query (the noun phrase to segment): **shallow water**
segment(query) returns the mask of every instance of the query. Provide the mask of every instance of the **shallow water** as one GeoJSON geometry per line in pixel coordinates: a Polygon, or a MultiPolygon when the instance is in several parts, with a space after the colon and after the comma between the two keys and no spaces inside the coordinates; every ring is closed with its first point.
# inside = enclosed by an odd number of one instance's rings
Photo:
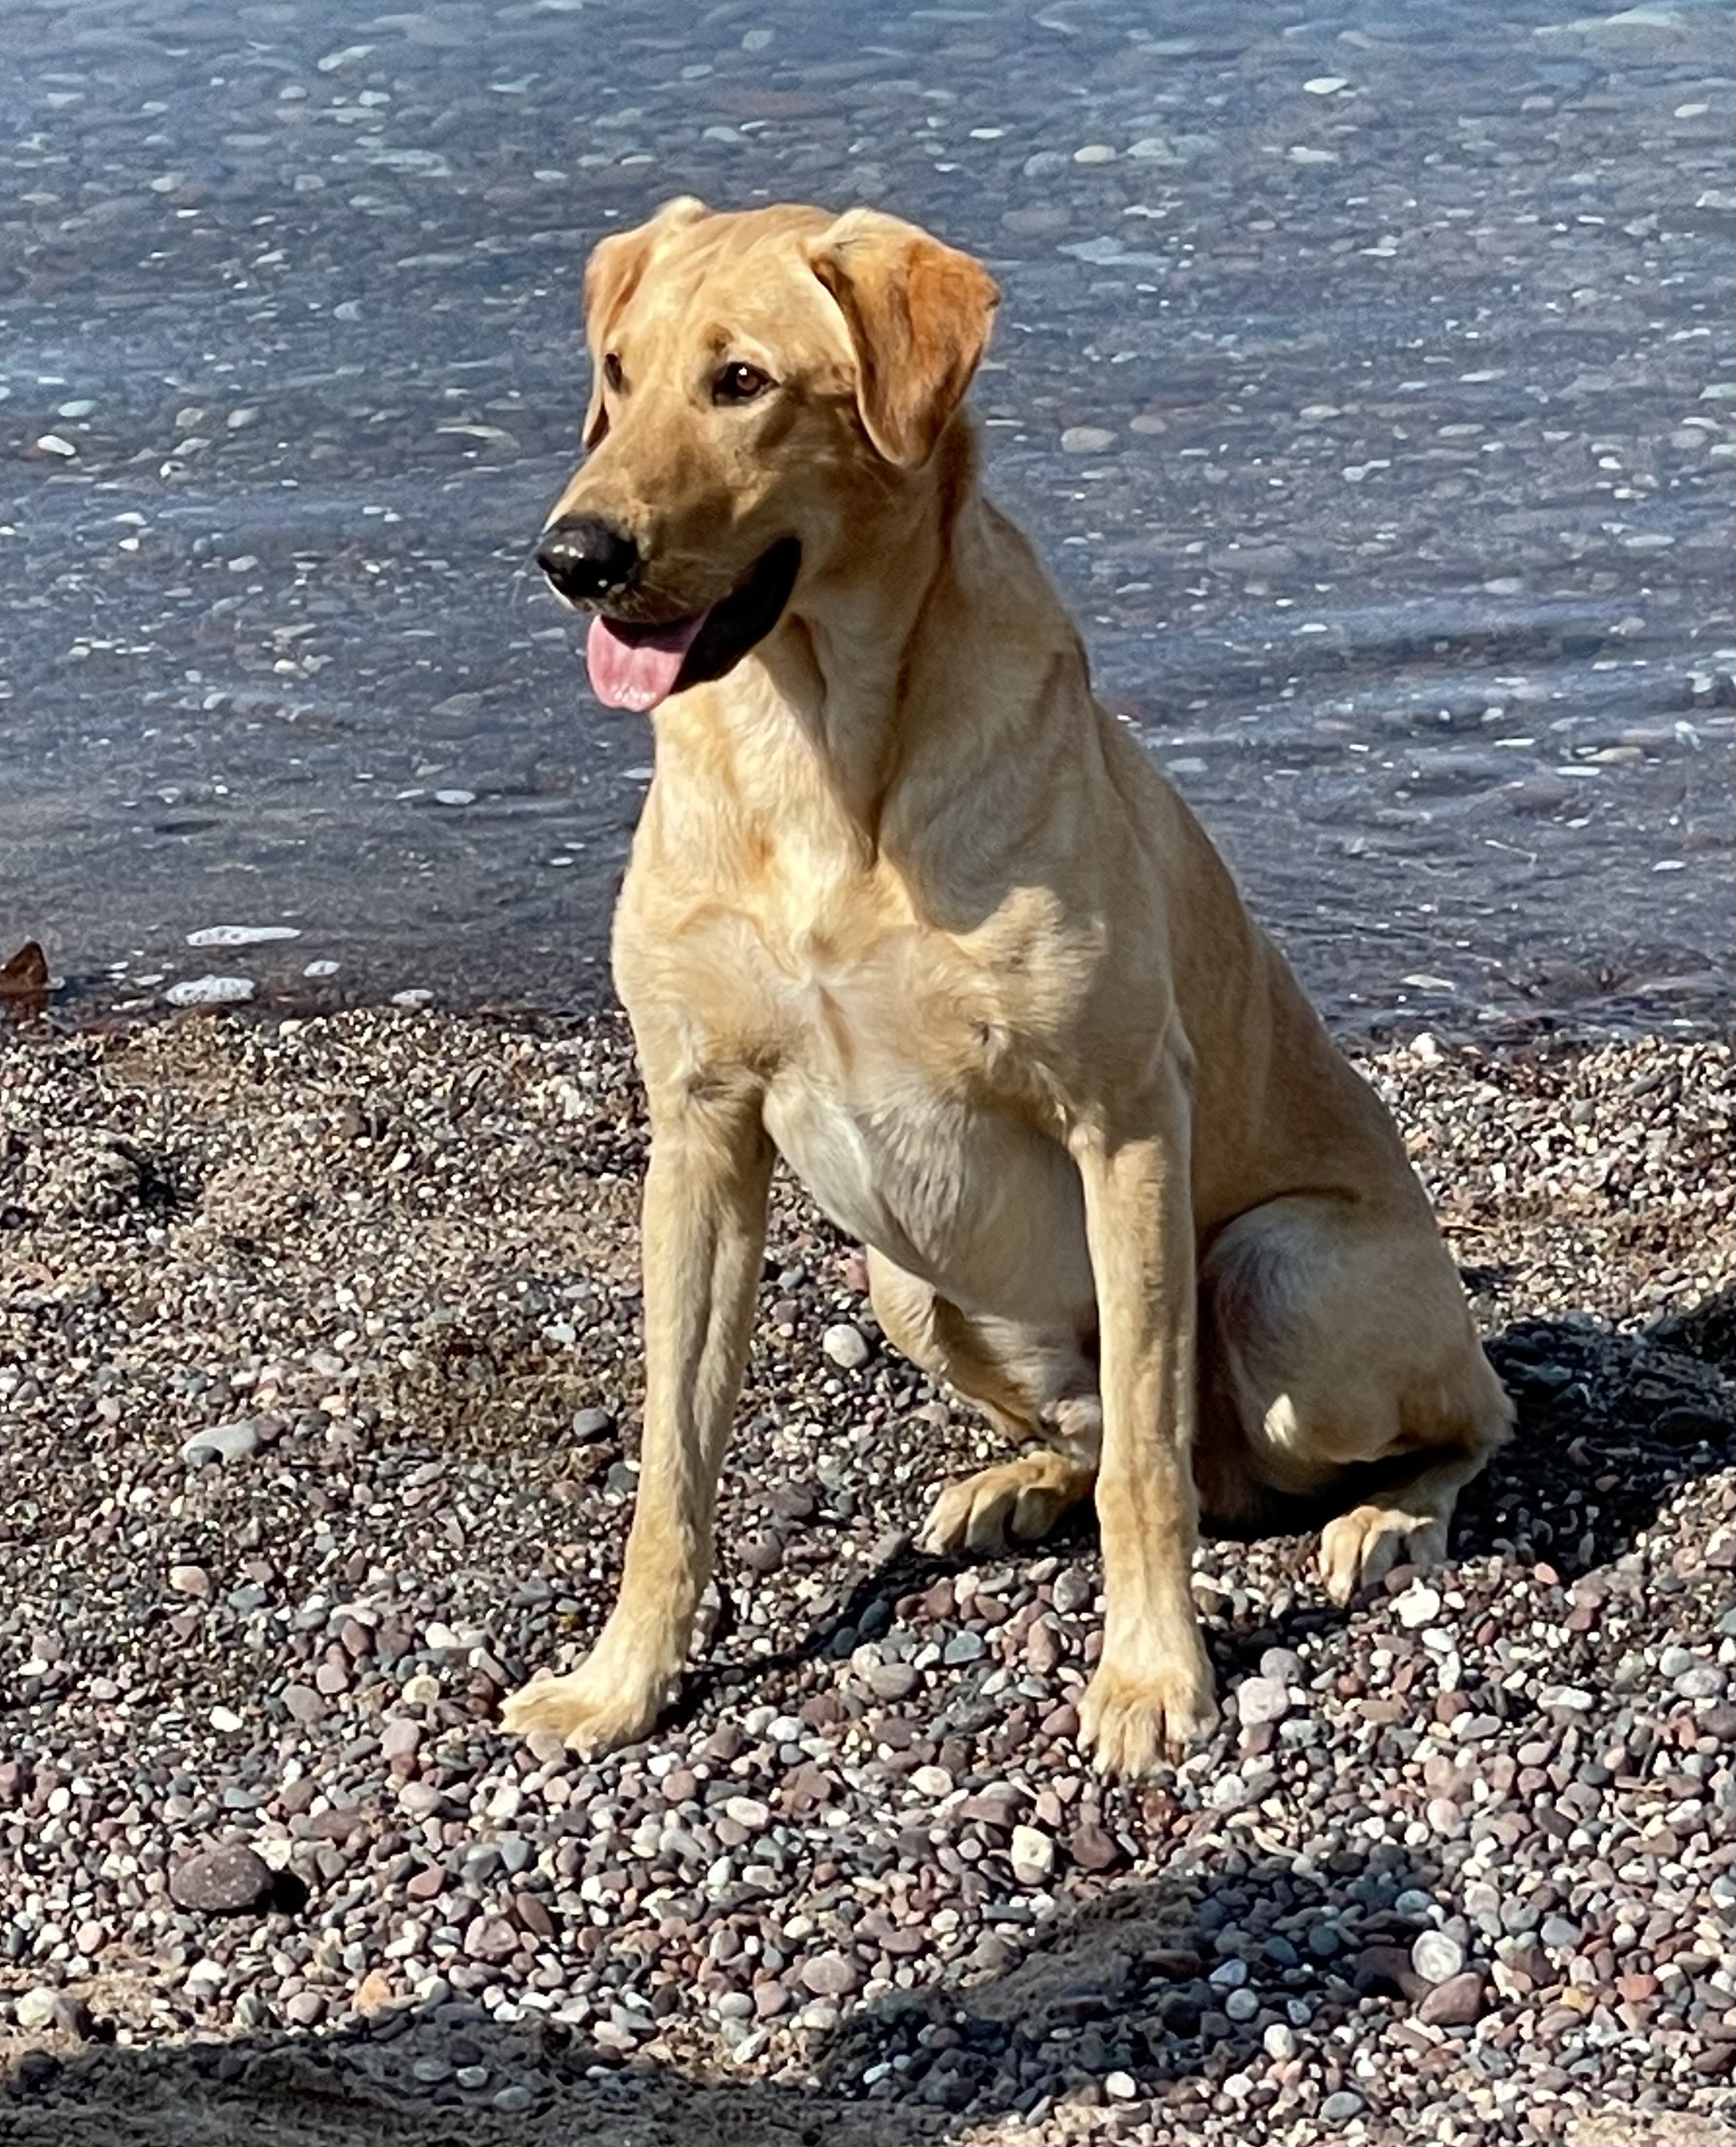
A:
{"type": "Polygon", "coordinates": [[[437,3],[373,16],[334,0],[222,8],[211,0],[6,1],[0,32],[13,129],[0,152],[1,380],[0,955],[35,934],[73,991],[137,1000],[213,969],[318,1001],[420,988],[447,999],[584,1003],[603,988],[608,908],[647,772],[649,731],[590,700],[576,630],[526,568],[536,528],[572,464],[583,390],[574,295],[588,246],[678,190],[727,206],[781,197],[882,203],[988,258],[1006,297],[977,393],[994,491],[1035,533],[1085,628],[1104,696],[1134,713],[1317,994],[1343,1024],[1693,1019],[1728,1003],[1733,911],[1731,503],[1736,407],[1730,8],[1683,0],[1587,18],[1533,0],[1478,8],[1357,0],[1287,24],[1263,3],[981,7],[437,3]],[[228,950],[187,942],[214,925],[293,927],[298,937],[228,950]]]}

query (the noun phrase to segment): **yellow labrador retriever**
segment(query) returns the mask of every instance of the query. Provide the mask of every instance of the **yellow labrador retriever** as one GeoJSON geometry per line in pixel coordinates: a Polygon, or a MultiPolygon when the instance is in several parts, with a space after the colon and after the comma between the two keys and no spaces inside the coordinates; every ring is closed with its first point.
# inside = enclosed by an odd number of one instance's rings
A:
{"type": "Polygon", "coordinates": [[[647,1386],[640,1484],[618,1600],[583,1664],[521,1689],[504,1719],[595,1752],[643,1737],[675,1692],[712,1564],[715,1491],[749,1337],[774,1152],[783,1155],[836,1224],[868,1245],[873,1303],[888,1337],[1031,1449],[940,1492],[924,1539],[943,1551],[1037,1536],[1094,1490],[1105,1569],[1103,1649],[1081,1708],[1082,1732],[1103,1771],[1133,1777],[1178,1754],[1214,1721],[1213,1681],[1189,1589],[1198,1509],[1229,1517],[1344,1488],[1320,1544],[1323,1585],[1341,1603],[1394,1562],[1441,1555],[1456,1494],[1507,1433],[1511,1409],[1477,1341],[1454,1270],[1387,1112],[1340,1056],[1182,799],[1093,697],[1081,643],[1025,538],[978,491],[977,438],[962,403],[987,341],[998,293],[978,263],[884,213],[784,206],[723,215],[686,198],[596,248],[585,286],[594,380],[582,464],[544,529],[538,558],[558,594],[589,612],[588,672],[604,703],[654,713],[656,764],[614,925],[614,972],[643,1060],[653,1136],[643,1217],[647,1386]]]}

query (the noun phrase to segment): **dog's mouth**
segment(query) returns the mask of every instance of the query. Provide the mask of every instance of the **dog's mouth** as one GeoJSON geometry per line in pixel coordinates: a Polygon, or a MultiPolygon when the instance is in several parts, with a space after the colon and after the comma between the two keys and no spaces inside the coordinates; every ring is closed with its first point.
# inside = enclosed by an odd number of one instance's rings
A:
{"type": "Polygon", "coordinates": [[[800,559],[799,543],[788,538],[769,547],[735,591],[706,609],[673,622],[648,625],[598,615],[593,621],[586,643],[590,683],[598,699],[609,707],[648,713],[673,693],[723,676],[776,625],[791,593],[800,559]]]}

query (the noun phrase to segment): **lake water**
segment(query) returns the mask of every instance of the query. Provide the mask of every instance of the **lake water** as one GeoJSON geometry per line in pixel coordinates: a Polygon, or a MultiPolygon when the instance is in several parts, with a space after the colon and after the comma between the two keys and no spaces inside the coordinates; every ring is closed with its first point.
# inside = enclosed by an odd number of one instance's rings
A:
{"type": "Polygon", "coordinates": [[[651,753],[648,727],[592,702],[577,628],[527,565],[540,519],[572,465],[584,389],[575,293],[588,246],[680,190],[726,207],[780,198],[883,203],[988,258],[1006,295],[976,395],[993,490],[1035,535],[1086,632],[1104,697],[1134,714],[1321,1001],[1344,1027],[1698,1021],[1728,1005],[1733,923],[1733,455],[1736,455],[1736,194],[1730,8],[1684,0],[1578,18],[1570,5],[1348,0],[1312,14],[1233,0],[921,8],[888,4],[432,4],[377,13],[334,1],[5,0],[0,375],[0,956],[38,936],[73,1003],[150,1002],[213,969],[311,1004],[423,989],[448,1003],[586,1003],[605,990],[607,917],[651,753]],[[223,924],[295,932],[237,950],[188,942],[223,924]]]}

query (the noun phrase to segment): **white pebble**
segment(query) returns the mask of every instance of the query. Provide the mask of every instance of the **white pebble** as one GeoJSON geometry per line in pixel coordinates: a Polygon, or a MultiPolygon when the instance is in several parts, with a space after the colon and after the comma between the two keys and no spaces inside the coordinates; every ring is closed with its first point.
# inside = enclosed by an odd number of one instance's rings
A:
{"type": "Polygon", "coordinates": [[[1394,1611],[1399,1623],[1409,1629],[1416,1629],[1430,1624],[1440,1614],[1442,1599],[1438,1591],[1421,1583],[1414,1583],[1394,1600],[1394,1611]]]}
{"type": "Polygon", "coordinates": [[[1331,76],[1323,76],[1310,78],[1303,83],[1303,87],[1307,93],[1323,98],[1333,95],[1348,86],[1347,78],[1331,76]]]}
{"type": "Polygon", "coordinates": [[[203,928],[186,934],[186,944],[193,947],[236,947],[293,939],[300,937],[299,928],[282,925],[251,925],[228,923],[203,928]]]}
{"type": "Polygon", "coordinates": [[[1074,152],[1073,161],[1076,163],[1087,165],[1104,164],[1117,160],[1118,152],[1110,145],[1100,143],[1088,143],[1074,152]]]}
{"type": "Polygon", "coordinates": [[[1463,1949],[1459,1943],[1444,1932],[1427,1931],[1418,1935],[1412,1948],[1411,1962],[1418,1974],[1431,1985],[1440,1985],[1461,1972],[1464,1964],[1463,1949]]]}
{"type": "Polygon", "coordinates": [[[44,453],[63,458],[75,458],[78,452],[77,446],[58,433],[50,433],[38,437],[35,443],[37,448],[44,453]]]}
{"type": "Polygon", "coordinates": [[[866,1363],[870,1354],[868,1343],[860,1329],[849,1323],[840,1323],[827,1328],[822,1339],[822,1348],[826,1356],[835,1364],[846,1370],[858,1369],[866,1363]]]}
{"type": "Polygon", "coordinates": [[[1014,1876],[1027,1883],[1048,1877],[1053,1870],[1056,1845],[1051,1837],[1039,1829],[1024,1824],[1013,1828],[1010,1845],[1010,1854],[1014,1876]]]}
{"type": "Polygon", "coordinates": [[[1117,436],[1113,430],[1093,426],[1077,426],[1066,428],[1061,434],[1060,445],[1063,452],[1071,453],[1091,453],[1103,452],[1113,446],[1117,436]]]}
{"type": "Polygon", "coordinates": [[[170,1004],[179,1006],[216,1005],[241,1003],[253,999],[257,987],[251,978],[213,974],[183,980],[171,986],[163,996],[170,1004]]]}

